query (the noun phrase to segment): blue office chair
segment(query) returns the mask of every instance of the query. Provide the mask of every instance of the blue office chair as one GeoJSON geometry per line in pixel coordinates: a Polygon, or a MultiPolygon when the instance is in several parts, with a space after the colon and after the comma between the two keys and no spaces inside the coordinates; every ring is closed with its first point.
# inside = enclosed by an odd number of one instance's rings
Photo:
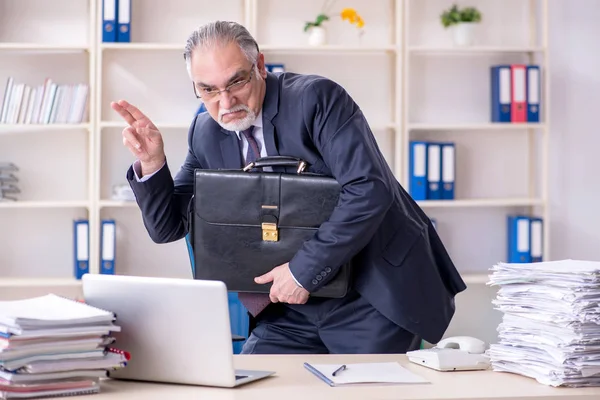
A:
{"type": "MultiPolygon", "coordinates": [[[[232,334],[243,337],[243,340],[233,341],[233,354],[240,354],[244,343],[249,335],[249,319],[247,310],[238,299],[238,293],[230,292],[228,294],[228,299],[230,319],[232,334]]],[[[190,260],[193,277],[195,274],[195,264],[192,245],[188,234],[185,238],[190,260]]]]}

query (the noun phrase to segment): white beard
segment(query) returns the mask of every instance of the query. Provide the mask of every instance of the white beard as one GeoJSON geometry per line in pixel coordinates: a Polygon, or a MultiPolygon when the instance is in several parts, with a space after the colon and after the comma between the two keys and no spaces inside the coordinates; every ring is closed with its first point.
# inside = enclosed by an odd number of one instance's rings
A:
{"type": "Polygon", "coordinates": [[[251,127],[256,118],[256,115],[248,106],[239,104],[230,109],[220,109],[218,116],[218,122],[220,126],[229,131],[243,131],[251,127]],[[227,123],[222,121],[222,115],[232,112],[239,111],[241,110],[246,111],[246,116],[240,119],[227,123]]]}

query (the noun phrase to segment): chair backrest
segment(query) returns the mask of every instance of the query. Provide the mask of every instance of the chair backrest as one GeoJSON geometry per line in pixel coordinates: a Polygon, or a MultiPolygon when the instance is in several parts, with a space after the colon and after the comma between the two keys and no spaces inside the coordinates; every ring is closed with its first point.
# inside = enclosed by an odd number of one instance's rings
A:
{"type": "MultiPolygon", "coordinates": [[[[232,333],[243,337],[247,339],[249,336],[250,323],[247,309],[242,304],[239,300],[237,293],[229,292],[228,295],[229,310],[232,333]]],[[[195,264],[192,245],[188,234],[185,239],[188,250],[192,272],[192,279],[195,275],[195,264]]],[[[234,354],[240,354],[243,346],[244,342],[233,342],[233,350],[234,354]]]]}
{"type": "Polygon", "coordinates": [[[188,250],[192,272],[192,277],[196,276],[195,275],[195,263],[194,258],[192,245],[189,238],[189,234],[185,236],[185,239],[188,250]]]}

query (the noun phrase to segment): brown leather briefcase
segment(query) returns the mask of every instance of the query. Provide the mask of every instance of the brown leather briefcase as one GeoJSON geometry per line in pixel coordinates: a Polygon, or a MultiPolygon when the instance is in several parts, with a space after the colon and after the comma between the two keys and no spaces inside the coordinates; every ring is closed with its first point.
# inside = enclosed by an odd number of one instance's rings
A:
{"type": "MultiPolygon", "coordinates": [[[[194,278],[198,279],[223,281],[231,292],[242,292],[268,293],[272,284],[255,284],[254,278],[266,273],[275,267],[290,261],[304,242],[312,238],[322,223],[328,219],[338,201],[340,190],[338,182],[331,177],[303,172],[306,165],[304,161],[291,157],[277,156],[261,158],[239,170],[196,170],[190,222],[190,241],[192,245],[195,265],[194,278]],[[297,173],[264,172],[263,168],[269,166],[297,166],[297,173]]],[[[343,297],[348,291],[351,284],[351,261],[341,267],[338,273],[310,296],[343,297]]]]}

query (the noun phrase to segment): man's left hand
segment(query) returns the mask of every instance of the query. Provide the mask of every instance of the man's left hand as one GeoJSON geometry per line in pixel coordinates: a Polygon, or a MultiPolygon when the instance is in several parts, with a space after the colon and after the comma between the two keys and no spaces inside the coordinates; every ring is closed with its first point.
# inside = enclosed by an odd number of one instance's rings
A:
{"type": "Polygon", "coordinates": [[[309,292],[297,284],[293,277],[289,267],[289,263],[284,264],[274,268],[266,274],[255,278],[255,283],[264,284],[273,282],[270,292],[270,298],[272,302],[283,302],[291,304],[305,304],[309,297],[309,292]]]}

